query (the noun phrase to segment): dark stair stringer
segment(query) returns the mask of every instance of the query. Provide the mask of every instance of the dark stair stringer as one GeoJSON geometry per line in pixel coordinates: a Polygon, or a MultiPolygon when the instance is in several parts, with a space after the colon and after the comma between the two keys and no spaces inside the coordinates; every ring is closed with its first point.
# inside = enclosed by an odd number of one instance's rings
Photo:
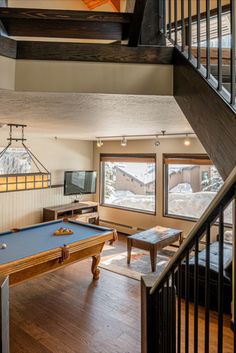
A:
{"type": "Polygon", "coordinates": [[[175,48],[174,53],[174,97],[182,110],[197,136],[208,154],[225,180],[232,170],[236,165],[236,115],[232,108],[227,104],[197,71],[179,51],[175,48]]]}

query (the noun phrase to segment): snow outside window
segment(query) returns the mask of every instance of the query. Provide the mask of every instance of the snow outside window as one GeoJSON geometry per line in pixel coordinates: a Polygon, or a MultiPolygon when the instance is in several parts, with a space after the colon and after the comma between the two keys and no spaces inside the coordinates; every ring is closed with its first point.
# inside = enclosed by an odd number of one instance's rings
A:
{"type": "MultiPolygon", "coordinates": [[[[182,218],[197,219],[202,215],[213,199],[223,184],[223,181],[218,171],[211,161],[205,158],[202,160],[199,158],[194,160],[193,155],[191,161],[190,159],[172,158],[169,156],[165,161],[165,214],[182,218]]],[[[225,212],[225,222],[230,224],[232,221],[232,209],[230,205],[225,212]]]]}
{"type": "Polygon", "coordinates": [[[102,177],[102,195],[101,203],[108,206],[154,214],[156,207],[156,164],[155,157],[151,156],[135,156],[125,155],[123,156],[105,156],[101,157],[102,177]]]}

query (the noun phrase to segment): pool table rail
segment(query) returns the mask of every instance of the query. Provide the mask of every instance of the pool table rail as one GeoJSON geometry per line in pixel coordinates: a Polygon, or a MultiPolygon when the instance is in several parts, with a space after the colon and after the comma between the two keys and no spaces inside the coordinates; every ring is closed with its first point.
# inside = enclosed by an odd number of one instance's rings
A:
{"type": "Polygon", "coordinates": [[[63,255],[65,250],[65,247],[60,247],[56,248],[14,261],[0,265],[0,276],[9,276],[10,286],[16,285],[32,278],[64,267],[68,265],[85,259],[91,256],[93,260],[92,267],[92,271],[94,279],[98,279],[99,275],[97,268],[103,247],[106,241],[114,241],[115,233],[111,230],[98,235],[92,236],[91,238],[85,239],[66,245],[66,248],[69,253],[69,257],[65,259],[63,255]]]}

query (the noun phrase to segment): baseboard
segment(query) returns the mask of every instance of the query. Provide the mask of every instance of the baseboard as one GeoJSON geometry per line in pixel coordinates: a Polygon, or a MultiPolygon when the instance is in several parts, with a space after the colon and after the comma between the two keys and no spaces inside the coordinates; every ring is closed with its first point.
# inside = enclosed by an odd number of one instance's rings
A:
{"type": "Polygon", "coordinates": [[[145,230],[145,229],[137,227],[127,225],[123,224],[121,224],[114,222],[101,219],[99,221],[99,225],[104,226],[115,228],[118,232],[129,235],[131,235],[141,231],[145,230]]]}

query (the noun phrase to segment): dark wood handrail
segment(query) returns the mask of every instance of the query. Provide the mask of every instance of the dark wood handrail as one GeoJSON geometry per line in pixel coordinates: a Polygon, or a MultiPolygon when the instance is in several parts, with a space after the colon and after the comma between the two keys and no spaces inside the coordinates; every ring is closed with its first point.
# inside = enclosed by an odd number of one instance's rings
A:
{"type": "Polygon", "coordinates": [[[199,220],[191,230],[189,235],[182,244],[165,269],[157,280],[156,280],[151,289],[150,294],[154,294],[159,287],[161,287],[172,272],[172,271],[176,269],[180,261],[185,257],[187,253],[194,245],[196,238],[198,239],[202,236],[204,236],[204,232],[208,224],[212,224],[215,220],[219,213],[221,206],[226,207],[228,203],[232,198],[234,194],[235,190],[236,180],[236,166],[227,179],[222,187],[206,210],[199,220]]]}

